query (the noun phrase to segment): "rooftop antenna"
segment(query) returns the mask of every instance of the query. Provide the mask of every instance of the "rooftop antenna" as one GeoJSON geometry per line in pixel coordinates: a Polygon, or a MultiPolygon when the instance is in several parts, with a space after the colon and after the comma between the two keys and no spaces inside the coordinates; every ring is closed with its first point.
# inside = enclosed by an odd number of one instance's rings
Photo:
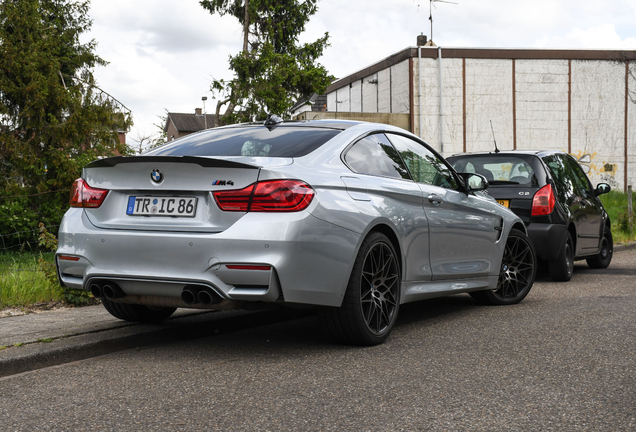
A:
{"type": "Polygon", "coordinates": [[[459,4],[454,2],[443,0],[429,0],[429,18],[431,25],[431,36],[430,40],[433,41],[433,22],[432,11],[433,3],[435,2],[439,2],[453,4],[459,4]]]}
{"type": "Polygon", "coordinates": [[[490,123],[493,136],[494,143],[495,147],[495,151],[494,151],[496,154],[500,152],[500,151],[497,147],[495,135],[494,130],[492,123],[492,120],[490,120],[490,123]]]}

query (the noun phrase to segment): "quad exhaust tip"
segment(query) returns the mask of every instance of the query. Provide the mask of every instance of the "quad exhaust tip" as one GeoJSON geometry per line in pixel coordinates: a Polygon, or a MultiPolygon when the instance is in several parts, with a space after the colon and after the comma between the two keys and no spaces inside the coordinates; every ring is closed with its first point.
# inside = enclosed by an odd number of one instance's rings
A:
{"type": "Polygon", "coordinates": [[[189,305],[195,304],[199,303],[203,305],[211,305],[219,303],[223,300],[215,291],[207,287],[197,286],[186,286],[183,290],[181,294],[181,298],[183,302],[189,305]]]}
{"type": "Polygon", "coordinates": [[[123,297],[126,295],[120,287],[116,284],[112,282],[108,281],[100,281],[90,284],[90,290],[93,296],[100,299],[105,298],[109,299],[109,300],[123,297]]]}
{"type": "MultiPolygon", "coordinates": [[[[221,303],[223,299],[219,294],[210,288],[205,286],[188,285],[181,291],[181,300],[188,305],[201,304],[207,306],[221,303]]],[[[96,298],[101,299],[105,298],[110,300],[125,297],[126,293],[114,282],[105,280],[98,280],[91,283],[90,288],[91,294],[96,298]]]]}

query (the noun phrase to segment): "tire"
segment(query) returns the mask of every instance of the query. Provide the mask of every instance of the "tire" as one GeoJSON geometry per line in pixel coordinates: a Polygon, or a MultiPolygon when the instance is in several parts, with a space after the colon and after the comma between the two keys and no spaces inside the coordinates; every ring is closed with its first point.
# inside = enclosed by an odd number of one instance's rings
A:
{"type": "Polygon", "coordinates": [[[604,233],[601,242],[601,248],[600,253],[591,257],[586,259],[589,267],[597,269],[603,269],[608,267],[612,259],[613,253],[613,239],[610,227],[605,227],[604,233]]]}
{"type": "Polygon", "coordinates": [[[537,259],[533,245],[529,238],[521,231],[512,229],[507,239],[500,267],[500,271],[497,286],[494,290],[476,291],[468,293],[481,304],[499,305],[511,305],[521,302],[529,293],[535,280],[537,267],[537,259]]]}
{"type": "Polygon", "coordinates": [[[548,262],[549,273],[553,281],[569,281],[572,277],[574,265],[574,248],[572,238],[568,230],[567,230],[561,249],[561,253],[556,259],[548,262]]]}
{"type": "Polygon", "coordinates": [[[119,319],[143,323],[156,323],[164,320],[170,317],[175,312],[176,308],[165,307],[153,308],[138,304],[118,303],[102,297],[102,303],[105,309],[113,316],[119,319]]]}
{"type": "Polygon", "coordinates": [[[364,241],[356,258],[341,308],[327,307],[321,309],[319,315],[321,321],[331,335],[340,342],[350,344],[368,346],[380,344],[386,340],[394,325],[397,318],[400,301],[400,267],[396,253],[390,241],[383,233],[373,232],[364,241]]]}

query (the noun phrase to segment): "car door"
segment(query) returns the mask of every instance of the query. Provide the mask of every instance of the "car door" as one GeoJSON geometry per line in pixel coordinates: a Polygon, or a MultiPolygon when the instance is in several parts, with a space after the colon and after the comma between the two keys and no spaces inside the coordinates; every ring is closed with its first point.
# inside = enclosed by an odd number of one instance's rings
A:
{"type": "Polygon", "coordinates": [[[429,224],[429,253],[433,280],[459,279],[485,276],[492,272],[493,267],[499,264],[494,262],[495,244],[500,237],[497,228],[501,228],[501,218],[489,211],[482,198],[466,193],[449,167],[438,155],[421,143],[403,135],[391,133],[387,135],[404,160],[413,178],[421,189],[424,197],[423,205],[429,224]]]}
{"type": "Polygon", "coordinates": [[[576,216],[578,241],[577,242],[577,249],[578,253],[583,254],[598,251],[603,222],[602,213],[602,208],[592,191],[592,187],[586,175],[576,161],[568,156],[564,156],[571,177],[577,191],[576,197],[578,208],[576,216]]]}
{"type": "Polygon", "coordinates": [[[349,194],[360,194],[355,189],[357,183],[364,185],[365,196],[356,199],[366,199],[375,210],[377,218],[389,218],[397,230],[400,238],[404,263],[403,280],[431,281],[429,254],[428,222],[423,207],[423,196],[420,188],[412,179],[401,157],[383,133],[373,133],[362,138],[345,151],[344,160],[347,165],[357,176],[343,178],[349,194]]]}

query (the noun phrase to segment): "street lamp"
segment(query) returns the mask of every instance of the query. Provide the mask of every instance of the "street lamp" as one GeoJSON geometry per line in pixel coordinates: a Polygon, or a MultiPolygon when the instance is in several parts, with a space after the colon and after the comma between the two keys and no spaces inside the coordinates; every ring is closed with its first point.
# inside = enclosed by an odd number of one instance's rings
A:
{"type": "Polygon", "coordinates": [[[204,128],[207,129],[207,118],[205,106],[205,102],[207,99],[206,95],[205,97],[204,95],[202,98],[203,103],[203,107],[204,123],[204,128]]]}

